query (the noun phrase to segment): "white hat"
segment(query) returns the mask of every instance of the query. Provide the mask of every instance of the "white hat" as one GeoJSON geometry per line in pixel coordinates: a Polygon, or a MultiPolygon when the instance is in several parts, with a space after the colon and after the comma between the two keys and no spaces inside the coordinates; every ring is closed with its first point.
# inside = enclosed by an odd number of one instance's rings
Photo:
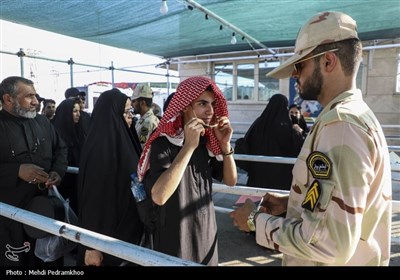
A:
{"type": "Polygon", "coordinates": [[[358,38],[356,22],[349,16],[340,12],[323,12],[315,15],[307,21],[300,30],[297,37],[295,46],[294,55],[288,59],[282,64],[267,74],[266,76],[280,79],[290,77],[294,69],[293,66],[296,62],[300,60],[313,51],[317,46],[325,44],[344,40],[354,38],[358,38]]]}

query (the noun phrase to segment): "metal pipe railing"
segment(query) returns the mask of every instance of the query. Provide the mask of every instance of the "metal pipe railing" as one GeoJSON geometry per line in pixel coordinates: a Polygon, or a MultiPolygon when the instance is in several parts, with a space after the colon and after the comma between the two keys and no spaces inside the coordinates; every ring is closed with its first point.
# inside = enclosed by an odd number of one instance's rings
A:
{"type": "MultiPolygon", "coordinates": [[[[70,240],[115,256],[134,263],[145,266],[200,266],[199,264],[184,260],[141,247],[104,235],[46,217],[0,202],[0,215],[40,229],[55,235],[63,237],[70,240]]],[[[213,183],[213,191],[217,192],[241,195],[257,196],[262,197],[267,192],[271,192],[288,195],[289,191],[283,190],[279,190],[268,188],[259,188],[240,186],[230,187],[223,184],[213,183]]],[[[233,209],[215,206],[216,211],[222,213],[229,214],[233,209]]],[[[393,208],[396,212],[400,207],[400,201],[393,201],[393,208]]],[[[392,244],[400,244],[400,238],[392,237],[392,244]]],[[[73,170],[77,171],[77,168],[73,170]]]]}
{"type": "Polygon", "coordinates": [[[0,202],[0,215],[45,231],[57,236],[61,236],[72,241],[106,253],[131,262],[144,266],[201,266],[199,264],[168,255],[129,243],[101,234],[62,222],[34,213],[0,202]]]}
{"type": "MultiPolygon", "coordinates": [[[[240,160],[256,162],[267,162],[272,163],[291,164],[295,164],[295,162],[297,158],[281,157],[269,156],[253,155],[239,154],[234,154],[234,159],[236,160],[240,160]]],[[[395,166],[391,166],[391,171],[394,172],[400,172],[400,165],[393,165],[395,166]]]]}
{"type": "Polygon", "coordinates": [[[388,146],[389,151],[398,152],[400,152],[400,146],[388,146]]]}
{"type": "MultiPolygon", "coordinates": [[[[268,156],[254,155],[238,154],[234,154],[234,158],[235,160],[239,160],[255,162],[266,162],[271,163],[290,164],[295,164],[295,162],[297,158],[283,157],[268,156]]],[[[79,174],[79,169],[78,167],[74,167],[68,166],[67,171],[67,172],[75,174],[79,174]]],[[[392,166],[392,172],[400,172],[400,165],[398,166],[392,166]]]]}

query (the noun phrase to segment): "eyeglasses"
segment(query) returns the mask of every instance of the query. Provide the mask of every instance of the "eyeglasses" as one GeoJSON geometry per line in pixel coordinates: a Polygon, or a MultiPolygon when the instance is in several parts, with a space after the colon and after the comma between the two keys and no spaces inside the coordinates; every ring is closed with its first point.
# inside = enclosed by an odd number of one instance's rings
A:
{"type": "Polygon", "coordinates": [[[301,71],[302,67],[302,62],[309,60],[316,57],[321,56],[329,52],[334,52],[340,50],[337,48],[335,49],[329,50],[306,58],[298,61],[294,64],[294,70],[297,74],[298,73],[301,71]]]}
{"type": "Polygon", "coordinates": [[[128,109],[124,111],[124,115],[129,115],[129,114],[133,116],[134,114],[134,108],[129,108],[131,109],[128,109]]]}

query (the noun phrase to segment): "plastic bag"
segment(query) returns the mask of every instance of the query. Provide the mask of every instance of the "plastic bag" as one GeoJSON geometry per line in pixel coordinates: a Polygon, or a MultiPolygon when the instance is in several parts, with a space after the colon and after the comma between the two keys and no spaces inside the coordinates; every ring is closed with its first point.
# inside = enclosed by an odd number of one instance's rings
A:
{"type": "MultiPolygon", "coordinates": [[[[43,238],[36,239],[35,252],[34,252],[36,256],[45,262],[51,262],[56,260],[73,250],[78,244],[60,236],[50,235],[43,238]]],[[[65,214],[65,218],[64,222],[75,225],[77,225],[78,221],[77,215],[74,212],[69,205],[69,201],[64,199],[58,191],[55,185],[48,191],[48,195],[56,197],[61,201],[64,207],[65,214]]]]}

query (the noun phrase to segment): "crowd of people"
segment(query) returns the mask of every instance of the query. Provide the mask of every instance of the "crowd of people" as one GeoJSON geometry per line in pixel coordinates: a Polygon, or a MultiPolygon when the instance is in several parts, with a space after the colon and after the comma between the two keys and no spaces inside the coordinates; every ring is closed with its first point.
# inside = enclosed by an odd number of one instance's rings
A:
{"type": "MultiPolygon", "coordinates": [[[[153,110],[153,92],[147,84],[137,85],[131,98],[117,89],[102,92],[91,115],[84,111],[86,94],[75,88],[65,90],[65,99],[56,107],[54,100],[42,98],[37,94],[32,81],[21,77],[7,77],[1,83],[0,140],[0,201],[24,209],[33,197],[47,194],[47,190],[56,184],[79,217],[79,226],[115,238],[200,264],[218,266],[218,233],[212,193],[214,179],[232,187],[237,184],[237,169],[231,144],[233,131],[229,118],[227,101],[216,83],[207,77],[195,76],[182,81],[166,101],[161,119],[153,110]],[[131,190],[133,173],[142,184],[147,197],[144,202],[137,202],[131,190]],[[66,174],[67,166],[79,167],[79,174],[66,174]],[[43,114],[39,114],[41,101],[44,105],[43,114]],[[135,121],[134,114],[141,117],[135,121]]],[[[296,103],[289,106],[287,97],[281,94],[273,95],[265,109],[235,146],[246,154],[291,157],[297,158],[295,165],[243,162],[237,164],[249,173],[248,186],[291,190],[288,196],[266,193],[259,208],[249,199],[239,208],[230,213],[234,225],[244,232],[255,232],[257,244],[283,252],[283,265],[388,265],[390,256],[391,202],[391,179],[389,157],[386,141],[379,123],[373,113],[363,101],[361,92],[355,87],[355,78],[360,63],[362,47],[357,34],[355,20],[339,11],[315,14],[298,33],[294,55],[267,75],[277,78],[295,77],[301,99],[317,100],[324,108],[310,131],[296,103]]],[[[23,266],[44,265],[34,255],[35,240],[28,236],[19,222],[0,216],[0,266],[23,266]],[[12,259],[6,251],[23,247],[12,259]]],[[[89,247],[79,246],[76,255],[76,264],[80,266],[109,266],[128,265],[123,260],[89,247]]]]}

